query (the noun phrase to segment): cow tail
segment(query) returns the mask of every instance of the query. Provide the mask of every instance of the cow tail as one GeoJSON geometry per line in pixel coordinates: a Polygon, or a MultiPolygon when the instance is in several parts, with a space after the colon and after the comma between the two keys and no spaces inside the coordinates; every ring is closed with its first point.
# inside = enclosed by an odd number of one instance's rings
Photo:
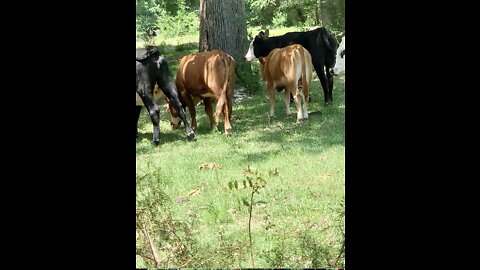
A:
{"type": "Polygon", "coordinates": [[[322,36],[323,41],[325,45],[329,51],[333,52],[334,50],[328,38],[328,34],[325,30],[325,32],[321,34],[322,36]]]}
{"type": "MultiPolygon", "coordinates": [[[[225,103],[226,105],[227,95],[227,91],[229,74],[230,72],[228,62],[226,58],[221,57],[221,62],[222,60],[225,66],[225,77],[222,92],[218,101],[217,106],[215,118],[216,123],[218,124],[220,115],[224,109],[225,103]]],[[[225,57],[228,58],[228,57],[229,56],[225,57]]]]}
{"type": "Polygon", "coordinates": [[[304,95],[305,91],[306,86],[308,90],[306,75],[307,77],[306,66],[306,62],[307,60],[305,56],[304,49],[305,48],[301,47],[299,49],[301,57],[302,67],[302,96],[303,94],[305,98],[308,98],[304,95]]]}

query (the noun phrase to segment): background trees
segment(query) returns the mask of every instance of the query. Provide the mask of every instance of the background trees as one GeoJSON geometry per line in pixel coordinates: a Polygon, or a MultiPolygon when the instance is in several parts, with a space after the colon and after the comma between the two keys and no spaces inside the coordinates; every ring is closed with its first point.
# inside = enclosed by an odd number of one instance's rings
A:
{"type": "MultiPolygon", "coordinates": [[[[301,26],[309,27],[314,26],[326,26],[331,30],[342,32],[344,31],[345,10],[345,0],[245,0],[243,1],[210,1],[213,5],[217,2],[218,6],[236,4],[239,6],[245,4],[246,27],[252,27],[259,26],[264,28],[278,27],[301,26]]],[[[137,31],[140,35],[144,33],[146,29],[153,27],[160,29],[166,35],[171,36],[175,35],[198,34],[200,27],[200,17],[201,13],[200,2],[205,0],[136,0],[137,24],[137,31]]],[[[233,9],[227,10],[231,16],[240,10],[233,9]]]]}

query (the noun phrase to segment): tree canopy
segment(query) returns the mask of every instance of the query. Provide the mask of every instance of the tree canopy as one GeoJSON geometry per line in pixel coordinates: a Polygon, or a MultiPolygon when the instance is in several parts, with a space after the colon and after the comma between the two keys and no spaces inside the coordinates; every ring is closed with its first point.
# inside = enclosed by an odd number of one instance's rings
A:
{"type": "MultiPolygon", "coordinates": [[[[264,28],[275,27],[303,26],[307,27],[314,26],[325,26],[332,30],[344,32],[345,4],[345,0],[244,0],[245,4],[248,27],[260,26],[264,28]]],[[[199,0],[136,0],[136,15],[137,33],[143,35],[147,29],[158,29],[166,35],[175,36],[198,33],[199,29],[199,0]]]]}

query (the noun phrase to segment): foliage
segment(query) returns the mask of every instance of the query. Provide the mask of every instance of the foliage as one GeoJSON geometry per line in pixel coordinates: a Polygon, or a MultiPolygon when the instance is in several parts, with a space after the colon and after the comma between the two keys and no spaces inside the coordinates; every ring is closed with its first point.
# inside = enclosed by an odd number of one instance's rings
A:
{"type": "Polygon", "coordinates": [[[171,201],[163,190],[166,188],[161,172],[158,168],[147,162],[147,169],[150,173],[141,175],[137,174],[136,217],[137,215],[136,226],[137,230],[136,234],[137,242],[136,250],[137,260],[137,268],[161,268],[173,266],[190,267],[194,266],[205,267],[211,264],[211,253],[218,258],[216,262],[222,265],[228,265],[233,263],[233,258],[227,255],[234,253],[236,243],[230,243],[225,240],[225,231],[221,230],[214,236],[215,244],[207,246],[198,241],[196,235],[199,229],[198,214],[205,210],[209,211],[209,209],[200,207],[188,209],[188,218],[181,220],[175,218],[172,212],[171,201]]]}
{"type": "Polygon", "coordinates": [[[179,0],[178,3],[178,9],[176,10],[175,15],[171,14],[159,18],[157,22],[157,27],[160,29],[164,36],[185,36],[183,35],[198,33],[199,29],[199,25],[198,8],[195,10],[190,10],[185,3],[185,0],[179,0]]]}
{"type": "MultiPolygon", "coordinates": [[[[309,120],[300,125],[295,124],[294,118],[280,114],[270,123],[266,116],[268,105],[265,90],[259,74],[259,63],[237,63],[237,79],[235,85],[235,94],[239,93],[239,86],[246,88],[247,97],[240,101],[235,100],[233,108],[233,134],[230,138],[210,129],[208,119],[201,106],[197,107],[197,142],[192,143],[184,141],[184,130],[170,128],[170,118],[165,105],[161,107],[160,117],[161,145],[157,149],[150,146],[151,124],[147,114],[143,111],[139,124],[139,138],[136,149],[137,158],[137,268],[244,268],[250,266],[252,257],[256,267],[267,268],[344,267],[344,190],[345,170],[344,99],[345,91],[343,78],[334,77],[334,105],[324,106],[318,77],[312,81],[309,120]],[[254,187],[262,186],[261,180],[255,185],[257,176],[268,180],[268,186],[257,193],[252,193],[254,187]],[[272,168],[279,168],[281,174],[272,179],[265,172],[272,168]],[[228,183],[238,178],[236,193],[229,191],[228,183]],[[253,163],[257,168],[258,175],[251,168],[249,173],[242,174],[242,169],[253,163]],[[254,76],[241,76],[243,68],[253,72],[254,76]],[[241,189],[244,178],[247,182],[247,189],[241,189]],[[251,177],[252,183],[250,187],[247,176],[251,177]],[[157,254],[157,260],[153,255],[153,249],[157,254]]],[[[180,57],[198,50],[198,33],[184,37],[161,37],[157,42],[159,48],[168,60],[171,74],[174,79],[180,57]]],[[[305,26],[269,30],[272,35],[279,35],[305,26]]],[[[280,94],[276,96],[276,110],[282,112],[285,108],[280,94]]],[[[169,6],[159,6],[172,16],[177,16],[169,6]]],[[[258,33],[258,28],[248,30],[252,33],[258,33]]]]}
{"type": "Polygon", "coordinates": [[[324,26],[341,31],[344,29],[345,5],[345,0],[301,0],[246,0],[248,21],[249,26],[260,26],[264,28],[287,26],[302,26],[309,27],[317,25],[324,26]],[[322,22],[321,13],[318,14],[319,23],[316,22],[316,12],[325,9],[330,18],[335,19],[332,23],[327,25],[322,22]]]}
{"type": "Polygon", "coordinates": [[[146,32],[149,29],[159,29],[161,34],[165,36],[179,36],[188,34],[197,33],[199,28],[198,18],[199,0],[136,0],[136,20],[137,34],[141,39],[145,40],[147,39],[146,32]]]}
{"type": "MultiPolygon", "coordinates": [[[[322,22],[321,14],[319,13],[320,18],[319,25],[325,26],[332,30],[340,32],[344,32],[345,17],[345,0],[245,0],[246,8],[247,22],[248,26],[259,26],[263,28],[268,28],[285,26],[310,27],[317,25],[316,12],[325,9],[331,21],[328,25],[322,22]]],[[[145,34],[147,29],[159,29],[163,37],[181,36],[185,35],[198,33],[199,29],[199,0],[136,0],[137,28],[138,36],[145,41],[147,38],[145,34]]]]}

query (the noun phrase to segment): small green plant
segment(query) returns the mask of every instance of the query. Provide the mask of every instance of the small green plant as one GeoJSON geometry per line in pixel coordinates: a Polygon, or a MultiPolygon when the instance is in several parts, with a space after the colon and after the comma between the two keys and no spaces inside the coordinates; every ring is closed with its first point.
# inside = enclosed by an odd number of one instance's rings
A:
{"type": "MultiPolygon", "coordinates": [[[[254,202],[254,195],[259,192],[259,190],[265,187],[266,183],[266,178],[273,176],[278,176],[278,170],[276,167],[273,171],[269,171],[267,175],[263,174],[254,168],[249,166],[242,172],[245,178],[242,182],[245,189],[250,188],[250,200],[246,197],[241,198],[243,204],[248,207],[249,215],[248,227],[248,231],[250,247],[250,251],[252,268],[254,268],[254,259],[252,238],[251,231],[251,225],[253,206],[259,204],[264,204],[264,201],[258,201],[254,202]]],[[[237,180],[229,181],[229,188],[238,190],[239,184],[237,180]]]]}

